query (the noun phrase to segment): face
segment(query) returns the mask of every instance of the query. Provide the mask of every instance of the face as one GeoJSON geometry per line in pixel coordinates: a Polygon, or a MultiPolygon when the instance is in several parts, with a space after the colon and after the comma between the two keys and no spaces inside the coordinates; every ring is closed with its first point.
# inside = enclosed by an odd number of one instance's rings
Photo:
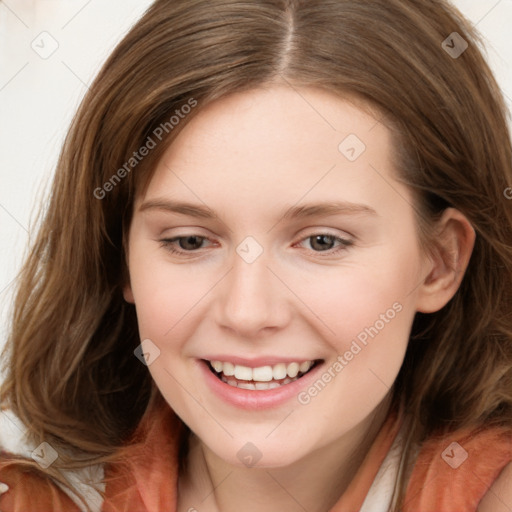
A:
{"type": "Polygon", "coordinates": [[[125,299],[135,304],[141,337],[150,356],[149,372],[168,403],[208,448],[228,463],[241,465],[245,456],[259,457],[258,466],[286,466],[358,429],[388,396],[403,360],[413,319],[419,305],[419,285],[428,269],[419,245],[411,191],[397,181],[389,129],[354,104],[319,89],[277,86],[236,94],[207,106],[186,126],[161,158],[144,196],[137,199],[127,245],[130,284],[125,286],[125,299]]]}

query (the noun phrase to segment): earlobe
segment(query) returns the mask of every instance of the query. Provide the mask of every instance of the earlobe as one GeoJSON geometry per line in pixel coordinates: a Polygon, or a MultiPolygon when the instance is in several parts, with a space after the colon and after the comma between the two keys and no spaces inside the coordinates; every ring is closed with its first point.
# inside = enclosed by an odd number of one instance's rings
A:
{"type": "Polygon", "coordinates": [[[447,208],[438,222],[438,233],[434,255],[430,261],[430,269],[420,288],[418,298],[417,311],[425,313],[431,313],[439,310],[447,304],[455,294],[459,287],[470,260],[476,236],[474,229],[466,217],[459,211],[453,208],[447,208]]]}
{"type": "Polygon", "coordinates": [[[135,303],[133,293],[131,287],[132,286],[128,283],[123,286],[123,295],[124,299],[126,302],[134,304],[135,303]]]}
{"type": "Polygon", "coordinates": [[[130,279],[130,277],[127,265],[123,268],[122,275],[122,283],[124,283],[122,286],[124,300],[129,303],[135,303],[132,289],[130,279]]]}
{"type": "Polygon", "coordinates": [[[123,293],[124,300],[129,303],[133,304],[135,303],[130,281],[129,267],[129,263],[128,240],[126,236],[126,232],[123,232],[123,240],[124,264],[122,270],[123,293]]]}

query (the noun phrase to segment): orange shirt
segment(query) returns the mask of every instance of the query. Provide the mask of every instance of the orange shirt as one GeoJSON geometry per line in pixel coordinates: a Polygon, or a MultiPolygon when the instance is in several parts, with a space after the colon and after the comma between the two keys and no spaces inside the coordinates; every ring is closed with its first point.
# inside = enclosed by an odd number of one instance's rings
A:
{"type": "MultiPolygon", "coordinates": [[[[419,451],[408,486],[403,512],[475,512],[479,502],[505,466],[512,461],[512,431],[503,429],[487,429],[477,432],[461,431],[426,441],[419,451]]],[[[130,448],[130,457],[125,466],[106,467],[106,499],[103,504],[102,512],[172,512],[176,510],[177,497],[179,448],[184,441],[186,430],[182,422],[166,405],[144,419],[137,430],[136,438],[142,442],[135,448],[130,448]]],[[[0,481],[9,485],[9,490],[0,496],[0,512],[79,512],[79,508],[54,484],[35,474],[23,474],[19,468],[9,466],[5,452],[0,461],[0,481]]],[[[347,489],[330,512],[359,512],[371,486],[402,425],[402,417],[392,412],[385,421],[368,453],[347,489]]]]}

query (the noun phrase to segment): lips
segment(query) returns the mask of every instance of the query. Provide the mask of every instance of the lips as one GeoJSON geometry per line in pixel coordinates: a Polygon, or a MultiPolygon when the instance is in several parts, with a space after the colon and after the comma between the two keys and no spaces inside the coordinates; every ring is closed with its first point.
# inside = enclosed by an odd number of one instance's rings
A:
{"type": "MultiPolygon", "coordinates": [[[[251,411],[261,411],[279,407],[292,400],[296,400],[299,393],[317,379],[325,363],[325,359],[297,360],[293,361],[289,358],[273,357],[250,359],[218,354],[210,356],[206,359],[197,359],[197,368],[206,386],[205,390],[206,396],[218,398],[223,402],[240,409],[251,411]],[[249,377],[248,369],[252,371],[251,380],[238,379],[235,375],[225,376],[223,371],[227,362],[231,363],[232,369],[227,364],[227,373],[234,372],[237,366],[244,367],[236,373],[245,378],[249,377]],[[269,369],[259,370],[268,366],[272,369],[272,379],[268,381],[254,380],[254,370],[256,370],[256,378],[269,378],[269,369]],[[274,369],[277,365],[277,376],[283,375],[283,369],[279,364],[283,364],[286,369],[285,377],[281,379],[274,379],[274,369]],[[305,373],[300,372],[301,363],[314,362],[305,373]],[[299,371],[294,378],[288,377],[288,368],[291,364],[290,372],[293,376],[297,363],[299,367],[299,371]],[[214,361],[216,366],[220,371],[216,371],[213,366],[214,361]]],[[[214,401],[215,407],[219,403],[214,401]]],[[[306,365],[302,365],[304,370],[306,365]]]]}

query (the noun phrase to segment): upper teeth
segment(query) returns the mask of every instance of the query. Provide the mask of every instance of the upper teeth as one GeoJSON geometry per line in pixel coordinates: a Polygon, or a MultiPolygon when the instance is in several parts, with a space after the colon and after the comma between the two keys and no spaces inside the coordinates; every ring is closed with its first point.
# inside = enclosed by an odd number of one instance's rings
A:
{"type": "Polygon", "coordinates": [[[211,365],[217,373],[221,372],[226,376],[233,376],[240,380],[251,381],[268,382],[274,379],[275,380],[285,379],[287,376],[293,378],[297,376],[299,372],[303,373],[309,370],[315,361],[306,361],[301,363],[293,362],[287,364],[281,363],[271,366],[270,365],[252,368],[240,365],[235,365],[229,362],[215,361],[210,361],[211,365]]]}

